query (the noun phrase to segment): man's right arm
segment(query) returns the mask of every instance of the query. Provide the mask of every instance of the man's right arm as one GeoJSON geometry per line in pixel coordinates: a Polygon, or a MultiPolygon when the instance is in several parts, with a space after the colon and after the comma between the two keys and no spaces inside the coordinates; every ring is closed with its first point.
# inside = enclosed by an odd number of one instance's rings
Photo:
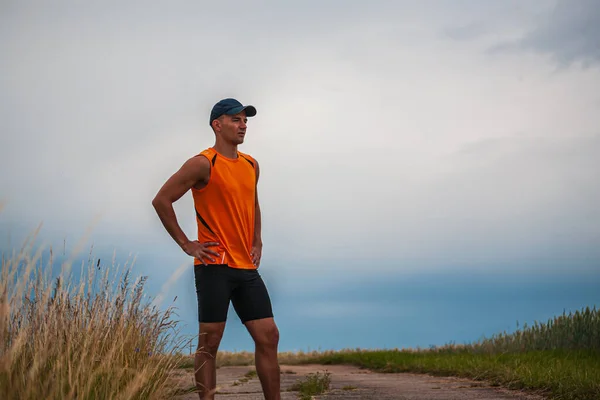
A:
{"type": "Polygon", "coordinates": [[[185,162],[180,169],[169,178],[160,189],[152,201],[152,204],[165,228],[178,245],[188,254],[194,256],[203,255],[203,253],[210,253],[219,256],[216,252],[204,248],[204,246],[217,245],[213,243],[208,243],[203,245],[189,240],[179,225],[173,207],[173,203],[180,199],[185,193],[198,183],[207,181],[210,173],[210,162],[204,156],[198,156],[190,159],[185,162]]]}

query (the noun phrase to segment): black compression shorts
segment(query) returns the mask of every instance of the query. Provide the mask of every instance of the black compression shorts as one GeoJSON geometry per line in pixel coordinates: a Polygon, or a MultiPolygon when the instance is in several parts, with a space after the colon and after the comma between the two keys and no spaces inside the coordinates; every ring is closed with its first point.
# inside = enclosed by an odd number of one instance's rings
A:
{"type": "Polygon", "coordinates": [[[227,316],[230,300],[242,323],[252,320],[273,317],[271,302],[265,285],[258,271],[232,268],[226,265],[201,265],[194,266],[195,285],[197,294],[199,323],[225,322],[227,316]]]}

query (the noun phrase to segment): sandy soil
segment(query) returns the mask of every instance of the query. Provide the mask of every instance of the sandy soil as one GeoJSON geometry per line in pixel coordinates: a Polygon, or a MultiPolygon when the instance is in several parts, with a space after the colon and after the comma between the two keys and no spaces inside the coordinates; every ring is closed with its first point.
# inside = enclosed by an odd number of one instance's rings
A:
{"type": "MultiPolygon", "coordinates": [[[[314,397],[315,400],[338,399],[364,400],[371,399],[386,400],[390,399],[409,400],[542,400],[542,397],[530,395],[491,386],[485,383],[463,379],[447,377],[435,377],[426,375],[401,373],[397,374],[378,373],[350,366],[338,365],[313,365],[291,366],[281,365],[282,400],[298,399],[298,392],[287,391],[295,382],[310,373],[327,371],[331,373],[331,386],[327,393],[314,397]]],[[[244,383],[244,375],[255,367],[222,367],[217,370],[217,383],[219,390],[216,399],[231,400],[264,400],[258,378],[255,376],[244,383]]],[[[177,378],[182,389],[193,388],[192,370],[180,370],[177,378]]],[[[176,400],[199,400],[196,392],[176,397],[176,400]]]]}

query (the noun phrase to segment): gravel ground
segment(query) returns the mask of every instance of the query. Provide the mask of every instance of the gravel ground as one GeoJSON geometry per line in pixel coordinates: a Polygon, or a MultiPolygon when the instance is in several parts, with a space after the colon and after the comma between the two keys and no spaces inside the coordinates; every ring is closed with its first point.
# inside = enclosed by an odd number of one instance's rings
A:
{"type": "MultiPolygon", "coordinates": [[[[327,372],[331,373],[331,383],[329,391],[322,395],[314,396],[314,400],[340,399],[363,400],[371,399],[386,400],[390,399],[405,400],[539,400],[544,398],[490,386],[486,383],[451,377],[435,377],[427,375],[402,373],[394,374],[373,372],[355,367],[342,365],[297,365],[291,366],[281,365],[281,374],[282,400],[298,399],[298,392],[287,391],[294,383],[310,373],[327,372]]],[[[217,370],[217,383],[219,391],[215,398],[219,400],[264,400],[258,378],[254,376],[244,383],[245,374],[255,368],[239,366],[236,367],[222,367],[217,370]]],[[[192,370],[180,370],[177,377],[180,387],[186,389],[193,386],[192,370]]],[[[199,396],[195,393],[177,396],[175,400],[198,400],[199,396]]]]}

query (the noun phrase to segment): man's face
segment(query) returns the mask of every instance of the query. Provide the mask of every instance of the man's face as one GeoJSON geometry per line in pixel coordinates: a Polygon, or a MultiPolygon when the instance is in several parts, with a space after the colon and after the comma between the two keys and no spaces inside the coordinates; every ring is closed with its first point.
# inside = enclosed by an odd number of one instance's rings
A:
{"type": "Polygon", "coordinates": [[[247,119],[245,111],[239,113],[234,115],[224,115],[218,118],[215,123],[215,131],[226,141],[233,144],[239,144],[243,143],[247,127],[247,119]]]}

